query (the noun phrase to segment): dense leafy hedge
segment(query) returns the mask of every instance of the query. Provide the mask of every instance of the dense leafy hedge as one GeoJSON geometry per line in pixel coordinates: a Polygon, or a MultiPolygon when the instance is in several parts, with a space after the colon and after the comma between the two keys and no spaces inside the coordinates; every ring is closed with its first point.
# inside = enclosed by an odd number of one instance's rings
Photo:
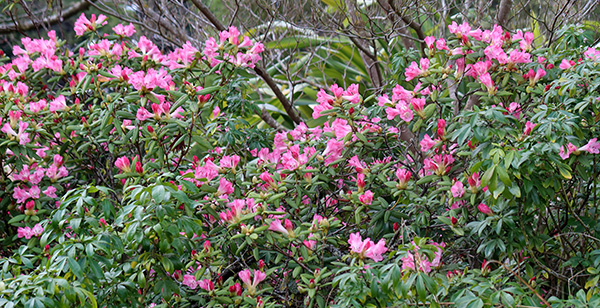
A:
{"type": "Polygon", "coordinates": [[[449,39],[427,37],[428,56],[401,68],[401,82],[381,96],[370,95],[355,85],[320,90],[312,114],[324,124],[309,128],[303,122],[290,131],[269,132],[249,126],[229,102],[252,76],[244,71],[259,61],[263,47],[231,28],[197,49],[189,43],[165,55],[144,36],[132,41],[133,26],[118,25],[109,36],[99,33],[105,16],[79,17],[75,31],[88,40],[72,49],[50,32],[47,39],[25,39],[0,69],[2,119],[0,203],[2,232],[0,307],[140,306],[261,307],[286,306],[384,307],[417,305],[471,307],[502,305],[548,306],[597,305],[600,264],[597,213],[598,96],[600,51],[571,49],[559,44],[555,49],[534,49],[532,33],[507,34],[498,25],[491,30],[471,29],[468,24],[450,26],[449,39]]]}

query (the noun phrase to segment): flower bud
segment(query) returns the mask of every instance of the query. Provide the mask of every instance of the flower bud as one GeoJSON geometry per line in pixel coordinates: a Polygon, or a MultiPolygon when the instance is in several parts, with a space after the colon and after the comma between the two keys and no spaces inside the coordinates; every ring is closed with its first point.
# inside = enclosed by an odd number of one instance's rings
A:
{"type": "Polygon", "coordinates": [[[144,172],[143,167],[140,161],[137,161],[136,164],[135,169],[137,173],[142,174],[144,172]]]}

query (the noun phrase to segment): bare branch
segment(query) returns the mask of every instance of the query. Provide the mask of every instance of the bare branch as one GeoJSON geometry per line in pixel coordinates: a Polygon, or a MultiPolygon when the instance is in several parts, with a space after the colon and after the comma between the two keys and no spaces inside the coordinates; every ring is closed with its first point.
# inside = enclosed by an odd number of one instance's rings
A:
{"type": "Polygon", "coordinates": [[[0,34],[5,34],[14,32],[19,31],[26,31],[31,30],[37,27],[42,24],[47,24],[52,25],[61,22],[65,19],[75,15],[87,9],[94,0],[85,0],[75,3],[63,11],[53,15],[49,16],[41,21],[39,23],[31,19],[24,22],[20,22],[0,24],[0,34]]]}
{"type": "Polygon", "coordinates": [[[509,13],[512,8],[513,1],[511,0],[502,0],[499,5],[497,16],[496,20],[498,24],[504,28],[505,28],[507,19],[509,13]]]}
{"type": "MultiPolygon", "coordinates": [[[[255,66],[254,70],[266,83],[271,89],[282,104],[286,112],[295,123],[298,124],[303,122],[299,115],[285,95],[282,92],[279,87],[265,70],[259,66],[255,66]]],[[[191,0],[192,2],[202,13],[219,31],[223,31],[227,29],[212,13],[200,0],[191,0]]]]}

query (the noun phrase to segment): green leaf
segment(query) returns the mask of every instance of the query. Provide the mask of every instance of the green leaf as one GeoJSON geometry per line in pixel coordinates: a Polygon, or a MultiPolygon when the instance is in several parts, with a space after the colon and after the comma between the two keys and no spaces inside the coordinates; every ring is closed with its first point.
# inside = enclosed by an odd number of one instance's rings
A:
{"type": "Polygon", "coordinates": [[[496,168],[496,171],[500,179],[505,185],[510,187],[512,184],[512,183],[508,174],[506,170],[502,166],[498,165],[496,168]]]}
{"type": "Polygon", "coordinates": [[[67,257],[67,262],[71,271],[72,271],[74,275],[81,279],[83,278],[83,273],[81,268],[79,264],[76,260],[71,257],[67,257]]]}
{"type": "Polygon", "coordinates": [[[483,176],[481,180],[481,186],[484,187],[488,185],[491,179],[494,174],[496,167],[496,165],[494,165],[486,171],[483,176]]]}

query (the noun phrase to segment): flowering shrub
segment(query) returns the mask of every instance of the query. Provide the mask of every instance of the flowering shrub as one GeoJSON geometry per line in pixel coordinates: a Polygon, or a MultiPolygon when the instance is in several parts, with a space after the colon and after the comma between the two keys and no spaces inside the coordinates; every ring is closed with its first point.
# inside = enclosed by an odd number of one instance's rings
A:
{"type": "Polygon", "coordinates": [[[243,83],[246,69],[258,63],[263,47],[230,28],[198,49],[189,43],[165,55],[145,36],[133,41],[134,27],[118,25],[110,36],[99,33],[106,17],[81,16],[75,30],[87,40],[71,52],[51,31],[46,39],[23,39],[23,46],[14,46],[15,57],[1,66],[2,171],[3,251],[0,306],[114,306],[181,307],[374,306],[455,305],[459,307],[493,305],[586,305],[598,300],[596,283],[600,276],[596,221],[598,132],[596,128],[598,99],[596,79],[600,52],[590,47],[576,63],[576,49],[534,50],[532,33],[510,35],[497,26],[492,30],[471,29],[468,24],[449,26],[449,39],[427,37],[428,55],[402,70],[402,83],[375,99],[362,95],[358,85],[321,89],[311,116],[327,120],[314,128],[301,123],[290,131],[273,133],[273,141],[264,145],[227,104],[231,85],[243,83]]]}

